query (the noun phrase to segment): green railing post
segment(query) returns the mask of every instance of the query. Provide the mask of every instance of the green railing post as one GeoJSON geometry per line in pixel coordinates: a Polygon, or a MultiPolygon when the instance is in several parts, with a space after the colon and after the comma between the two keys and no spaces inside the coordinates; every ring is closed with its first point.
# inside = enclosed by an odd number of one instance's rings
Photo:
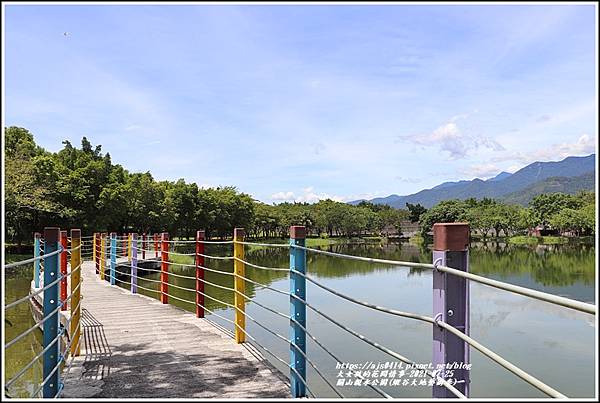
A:
{"type": "MultiPolygon", "coordinates": [[[[43,345],[45,351],[43,355],[43,379],[48,378],[43,386],[43,398],[53,398],[58,394],[59,380],[59,369],[56,369],[59,364],[59,347],[60,341],[55,340],[60,337],[59,332],[59,313],[57,309],[59,305],[58,297],[59,287],[57,283],[44,290],[43,297],[43,312],[45,321],[43,324],[43,345]]],[[[44,286],[54,283],[59,277],[59,254],[44,258],[44,286]]],[[[47,254],[57,251],[59,247],[60,228],[46,227],[44,231],[45,246],[44,251],[47,254]]]]}
{"type": "MultiPolygon", "coordinates": [[[[306,329],[306,306],[296,298],[290,297],[290,317],[299,323],[297,324],[290,320],[290,339],[293,345],[290,346],[290,366],[295,370],[291,370],[291,393],[293,398],[302,397],[306,397],[306,364],[305,360],[306,348],[306,336],[305,332],[302,328],[306,329]]],[[[306,273],[306,251],[302,249],[290,247],[290,269],[302,273],[306,273]]],[[[291,271],[290,276],[290,293],[306,302],[306,281],[304,277],[291,271]]],[[[304,226],[292,226],[290,229],[290,245],[305,246],[305,236],[306,232],[304,226]]]]}

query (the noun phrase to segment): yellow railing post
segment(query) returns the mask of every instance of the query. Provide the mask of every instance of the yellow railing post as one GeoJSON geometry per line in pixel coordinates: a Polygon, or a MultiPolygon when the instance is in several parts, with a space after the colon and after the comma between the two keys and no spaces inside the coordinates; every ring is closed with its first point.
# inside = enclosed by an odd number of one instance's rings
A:
{"type": "Polygon", "coordinates": [[[235,292],[234,297],[234,304],[236,308],[235,313],[235,338],[237,343],[245,343],[245,297],[241,294],[245,294],[245,280],[239,276],[245,276],[245,264],[237,259],[244,259],[244,245],[236,242],[244,242],[244,228],[234,228],[234,255],[236,259],[234,261],[234,272],[235,276],[234,281],[234,288],[235,292]]]}
{"type": "Polygon", "coordinates": [[[103,281],[105,278],[105,269],[106,249],[106,236],[103,232],[101,235],[100,263],[100,277],[103,281]]]}
{"type": "Polygon", "coordinates": [[[80,355],[80,345],[79,340],[81,332],[80,319],[81,276],[81,231],[78,229],[71,229],[71,236],[71,292],[72,296],[71,305],[71,320],[70,324],[71,350],[71,355],[76,356],[80,355]]]}

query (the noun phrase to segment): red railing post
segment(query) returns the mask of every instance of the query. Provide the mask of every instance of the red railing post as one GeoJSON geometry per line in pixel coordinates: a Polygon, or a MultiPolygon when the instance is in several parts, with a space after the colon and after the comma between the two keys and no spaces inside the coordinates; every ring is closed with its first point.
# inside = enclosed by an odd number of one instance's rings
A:
{"type": "Polygon", "coordinates": [[[67,298],[67,251],[68,245],[67,234],[67,231],[60,231],[60,243],[64,251],[60,255],[60,271],[63,277],[60,282],[60,299],[62,303],[61,312],[67,310],[67,303],[65,302],[67,298]]]}
{"type": "Polygon", "coordinates": [[[168,276],[169,264],[168,247],[169,233],[163,232],[161,236],[162,243],[161,250],[161,280],[160,286],[161,292],[161,301],[164,305],[168,303],[168,276]]]}
{"type": "Polygon", "coordinates": [[[204,254],[204,249],[205,231],[201,230],[197,231],[196,240],[196,310],[196,315],[199,319],[204,317],[204,307],[205,303],[204,292],[204,271],[203,267],[205,263],[203,254],[204,254]]]}

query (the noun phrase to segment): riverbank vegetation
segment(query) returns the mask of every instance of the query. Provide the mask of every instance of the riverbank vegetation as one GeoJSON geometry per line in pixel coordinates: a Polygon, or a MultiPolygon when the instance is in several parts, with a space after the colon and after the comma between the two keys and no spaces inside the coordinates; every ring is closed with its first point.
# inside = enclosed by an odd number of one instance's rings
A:
{"type": "Polygon", "coordinates": [[[286,238],[290,225],[305,225],[311,240],[311,246],[324,246],[334,243],[332,238],[400,235],[404,225],[419,222],[424,240],[434,222],[470,221],[473,234],[481,237],[529,235],[529,229],[541,226],[578,236],[593,234],[595,229],[594,193],[584,192],[577,195],[553,194],[540,195],[526,208],[501,203],[491,199],[447,200],[428,210],[419,205],[408,205],[406,209],[396,209],[386,205],[376,205],[366,201],[353,205],[324,199],[316,203],[283,203],[271,205],[260,202],[230,186],[211,188],[201,188],[182,179],[175,181],[156,181],[150,173],[131,173],[119,164],[113,164],[109,153],[103,153],[101,145],[93,146],[84,136],[79,149],[66,140],[61,151],[53,153],[39,147],[28,130],[16,127],[5,128],[5,240],[19,244],[30,241],[33,232],[47,226],[58,226],[62,228],[80,228],[85,235],[95,231],[107,231],[149,233],[167,231],[174,237],[194,237],[196,229],[205,229],[207,237],[230,237],[234,227],[245,227],[250,238],[286,238]]]}

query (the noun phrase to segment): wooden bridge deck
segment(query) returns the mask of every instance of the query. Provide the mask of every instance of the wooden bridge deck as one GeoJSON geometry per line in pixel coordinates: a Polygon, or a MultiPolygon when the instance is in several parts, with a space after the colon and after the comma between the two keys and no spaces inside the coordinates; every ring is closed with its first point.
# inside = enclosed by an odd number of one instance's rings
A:
{"type": "Polygon", "coordinates": [[[75,358],[72,368],[65,375],[64,398],[96,397],[101,398],[280,398],[289,397],[289,384],[286,378],[269,364],[257,351],[247,344],[237,344],[230,336],[208,321],[196,318],[194,314],[141,295],[135,295],[126,290],[103,281],[96,275],[93,262],[84,262],[82,268],[82,330],[81,355],[75,358]]]}

